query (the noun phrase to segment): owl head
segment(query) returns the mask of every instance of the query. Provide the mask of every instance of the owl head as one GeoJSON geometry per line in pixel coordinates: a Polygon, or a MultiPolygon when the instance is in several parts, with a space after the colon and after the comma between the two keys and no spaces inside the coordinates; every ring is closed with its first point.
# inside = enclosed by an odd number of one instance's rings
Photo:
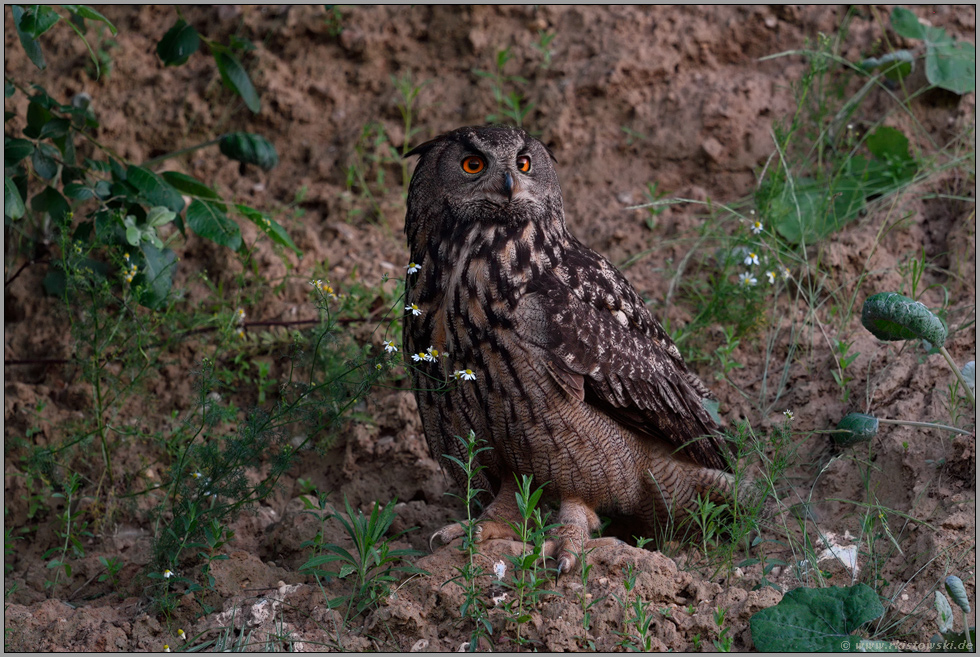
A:
{"type": "Polygon", "coordinates": [[[517,227],[529,222],[564,224],[559,181],[553,165],[554,157],[545,145],[521,129],[507,126],[487,125],[460,128],[417,146],[406,156],[420,156],[409,190],[406,229],[410,242],[417,244],[434,235],[458,235],[478,224],[488,227],[517,227]]]}

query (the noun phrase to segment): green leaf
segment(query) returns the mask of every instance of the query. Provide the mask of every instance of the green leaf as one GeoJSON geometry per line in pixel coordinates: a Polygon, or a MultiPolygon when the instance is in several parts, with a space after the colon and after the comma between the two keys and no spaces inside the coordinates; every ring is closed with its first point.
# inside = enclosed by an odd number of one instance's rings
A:
{"type": "Polygon", "coordinates": [[[166,66],[178,66],[183,64],[200,48],[200,38],[196,30],[182,19],[179,19],[165,34],[157,45],[157,54],[166,66]]]}
{"type": "Polygon", "coordinates": [[[173,221],[176,216],[176,213],[162,206],[156,206],[147,211],[146,221],[147,225],[154,228],[164,225],[173,221]]]}
{"type": "Polygon", "coordinates": [[[216,63],[223,80],[228,87],[240,95],[250,110],[254,113],[258,113],[260,109],[260,103],[258,95],[247,73],[235,55],[226,48],[221,46],[216,46],[213,50],[216,63]]]}
{"type": "Polygon", "coordinates": [[[4,180],[4,209],[4,214],[12,220],[16,220],[24,216],[26,209],[24,202],[19,191],[11,178],[5,175],[4,180]]]}
{"type": "Polygon", "coordinates": [[[183,173],[167,171],[160,174],[167,182],[181,193],[204,199],[220,200],[220,196],[212,189],[197,179],[183,173]]]}
{"type": "Polygon", "coordinates": [[[23,131],[26,136],[32,139],[37,139],[47,122],[51,120],[52,116],[50,112],[41,104],[32,99],[28,106],[27,115],[27,125],[23,131]]]}
{"type": "Polygon", "coordinates": [[[872,70],[876,68],[881,68],[884,75],[888,78],[894,80],[899,80],[905,78],[914,70],[915,64],[915,58],[911,52],[903,49],[894,52],[888,53],[879,58],[870,57],[861,62],[861,67],[867,70],[872,70]]]}
{"type": "Polygon", "coordinates": [[[966,614],[970,614],[971,608],[967,594],[963,583],[961,579],[954,575],[946,576],[945,583],[945,588],[953,602],[959,606],[966,614]]]}
{"type": "Polygon", "coordinates": [[[173,276],[176,270],[176,255],[171,249],[160,249],[149,243],[143,242],[141,248],[145,261],[145,265],[138,276],[133,280],[134,285],[143,287],[140,297],[140,303],[148,308],[157,309],[164,305],[171,289],[173,276]]]}
{"type": "Polygon", "coordinates": [[[71,199],[78,200],[86,200],[94,198],[95,192],[91,186],[81,183],[77,183],[73,182],[65,185],[63,189],[64,195],[71,199]]]}
{"type": "Polygon", "coordinates": [[[811,244],[831,234],[856,217],[864,207],[864,190],[860,180],[849,176],[841,176],[830,189],[810,178],[799,178],[792,181],[794,185],[784,184],[782,190],[771,202],[770,213],[775,228],[781,235],[794,244],[805,242],[811,244]]]}
{"type": "Polygon", "coordinates": [[[914,160],[909,151],[909,140],[900,130],[886,126],[880,126],[866,138],[866,144],[869,150],[875,157],[881,160],[891,159],[910,162],[914,160]]]}
{"type": "Polygon", "coordinates": [[[862,323],[870,332],[883,341],[918,339],[926,340],[936,347],[944,346],[947,331],[941,320],[922,304],[897,293],[886,292],[876,294],[866,300],[862,310],[862,323]]]}
{"type": "Polygon", "coordinates": [[[961,41],[954,43],[942,43],[927,48],[925,67],[926,76],[929,82],[939,87],[961,95],[974,91],[976,79],[975,56],[975,47],[967,42],[961,41]]]}
{"type": "Polygon", "coordinates": [[[5,137],[4,150],[4,166],[11,166],[16,164],[34,152],[34,145],[31,141],[23,139],[5,137]]]}
{"type": "Polygon", "coordinates": [[[242,246],[242,240],[240,230],[237,225],[222,212],[220,208],[213,203],[199,200],[194,200],[189,207],[186,214],[187,224],[195,233],[218,244],[236,251],[242,246]]]}
{"type": "Polygon", "coordinates": [[[242,215],[251,221],[256,225],[274,242],[292,250],[298,256],[302,256],[302,252],[296,246],[284,228],[274,220],[271,219],[264,214],[250,207],[239,204],[235,206],[242,215]]]}
{"type": "Polygon", "coordinates": [[[39,42],[30,36],[23,30],[21,25],[24,18],[25,12],[23,8],[17,5],[12,5],[11,8],[15,28],[19,39],[28,57],[38,68],[43,70],[46,66],[39,42]]]}
{"type": "Polygon", "coordinates": [[[54,222],[63,222],[70,212],[70,206],[64,198],[58,191],[48,185],[44,190],[31,199],[31,209],[38,214],[47,213],[54,222]]]}
{"type": "Polygon", "coordinates": [[[126,180],[139,191],[149,204],[163,206],[175,212],[181,212],[185,206],[182,195],[157,174],[139,166],[131,165],[126,172],[126,180]]]}
{"type": "Polygon", "coordinates": [[[906,38],[917,39],[925,39],[925,26],[922,25],[914,13],[902,7],[896,7],[893,11],[891,17],[891,24],[896,33],[906,38]]]}
{"type": "Polygon", "coordinates": [[[937,613],[937,617],[938,631],[943,634],[953,630],[954,619],[953,612],[950,604],[946,597],[939,591],[935,591],[935,601],[934,605],[937,613]]]}
{"type": "Polygon", "coordinates": [[[108,26],[111,34],[115,36],[118,32],[117,28],[103,15],[99,12],[85,5],[61,5],[71,12],[83,18],[96,21],[101,22],[108,26]]]}
{"type": "Polygon", "coordinates": [[[860,413],[850,413],[840,420],[837,427],[837,432],[832,435],[834,441],[838,446],[846,447],[865,442],[877,435],[879,427],[879,420],[871,415],[860,413]]]}
{"type": "Polygon", "coordinates": [[[60,16],[50,7],[43,5],[33,5],[23,16],[19,23],[19,29],[23,31],[26,35],[35,40],[50,29],[60,20],[60,16]]]}
{"type": "Polygon", "coordinates": [[[761,652],[847,652],[857,650],[860,637],[852,635],[861,625],[882,615],[884,610],[875,591],[863,583],[850,587],[831,587],[823,589],[798,588],[788,592],[778,604],[754,614],[750,620],[750,629],[753,642],[761,652]]]}
{"type": "Polygon", "coordinates": [[[237,132],[224,135],[220,140],[219,147],[222,154],[234,160],[257,165],[268,172],[278,164],[278,157],[275,147],[263,137],[252,133],[237,132]]]}
{"type": "Polygon", "coordinates": [[[971,390],[975,390],[976,368],[975,360],[966,363],[961,370],[961,374],[971,390]]]}
{"type": "Polygon", "coordinates": [[[36,173],[42,178],[46,180],[51,180],[58,174],[58,162],[51,156],[57,154],[57,151],[47,144],[39,144],[32,155],[32,165],[36,173]]]}

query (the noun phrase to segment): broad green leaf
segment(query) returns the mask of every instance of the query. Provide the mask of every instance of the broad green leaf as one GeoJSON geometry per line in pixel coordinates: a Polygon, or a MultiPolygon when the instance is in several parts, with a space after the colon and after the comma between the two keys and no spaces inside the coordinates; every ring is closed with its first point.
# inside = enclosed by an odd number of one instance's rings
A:
{"type": "Polygon", "coordinates": [[[170,292],[173,276],[176,270],[176,256],[171,249],[160,249],[149,243],[143,242],[141,248],[145,261],[144,266],[133,282],[134,285],[142,285],[143,289],[140,298],[140,303],[148,308],[157,309],[164,305],[170,292]]]}
{"type": "Polygon", "coordinates": [[[173,221],[177,214],[165,207],[160,206],[156,206],[147,211],[146,221],[147,225],[154,228],[164,225],[173,221]]]}
{"type": "Polygon", "coordinates": [[[302,252],[297,247],[283,227],[275,221],[253,208],[239,204],[235,206],[242,215],[251,221],[267,234],[274,242],[292,250],[299,256],[302,256],[302,252]]]}
{"type": "Polygon", "coordinates": [[[257,165],[268,172],[278,164],[278,157],[275,147],[262,136],[244,132],[237,132],[224,135],[220,140],[219,147],[222,154],[234,160],[257,165]]]}
{"type": "Polygon", "coordinates": [[[945,578],[945,588],[947,593],[955,604],[957,604],[965,613],[969,614],[971,610],[969,599],[962,581],[958,576],[950,575],[945,578]]]}
{"type": "Polygon", "coordinates": [[[846,447],[865,442],[877,435],[879,427],[879,420],[871,415],[860,413],[850,413],[840,420],[837,427],[837,432],[832,435],[833,440],[838,446],[846,447]]]}
{"type": "Polygon", "coordinates": [[[773,224],[778,232],[789,241],[796,244],[806,241],[807,245],[824,238],[856,217],[864,207],[864,191],[860,180],[844,176],[836,181],[830,189],[809,178],[796,178],[791,186],[785,183],[780,194],[773,199],[770,209],[773,224]]]}
{"type": "Polygon", "coordinates": [[[948,334],[945,325],[923,304],[893,292],[885,292],[873,295],[864,301],[861,320],[863,325],[880,340],[889,341],[916,339],[926,340],[936,347],[942,347],[948,334]]]}
{"type": "Polygon", "coordinates": [[[12,220],[16,220],[24,216],[26,209],[24,202],[17,187],[9,176],[4,176],[4,214],[12,220]]]}
{"type": "Polygon", "coordinates": [[[37,139],[47,122],[51,120],[52,116],[50,112],[41,104],[33,100],[28,104],[27,115],[27,125],[22,132],[31,139],[37,139]]]}
{"type": "Polygon", "coordinates": [[[880,126],[866,138],[866,144],[869,150],[876,158],[884,160],[890,157],[897,160],[912,161],[913,159],[909,151],[909,141],[900,130],[886,126],[880,126]]]}
{"type": "Polygon", "coordinates": [[[863,583],[850,587],[832,587],[817,589],[801,587],[788,592],[776,606],[756,612],[750,619],[750,629],[753,642],[758,650],[765,652],[848,652],[857,650],[860,637],[851,634],[864,624],[882,615],[884,610],[875,591],[863,583]]]}
{"type": "Polygon", "coordinates": [[[29,140],[5,137],[4,150],[4,166],[10,166],[15,165],[26,157],[32,154],[34,150],[34,143],[29,140]]]}
{"type": "Polygon", "coordinates": [[[961,373],[971,390],[975,390],[976,369],[975,360],[967,362],[961,370],[961,373]]]}
{"type": "Polygon", "coordinates": [[[904,37],[914,39],[925,39],[925,27],[919,21],[915,14],[907,9],[900,7],[896,7],[893,11],[891,17],[891,24],[896,33],[904,37]]]}
{"type": "Polygon", "coordinates": [[[31,199],[31,209],[38,214],[47,213],[54,222],[63,222],[71,210],[69,205],[62,195],[52,187],[48,186],[38,194],[31,199]]]}
{"type": "Polygon", "coordinates": [[[975,46],[966,42],[961,41],[954,43],[941,43],[927,48],[925,67],[926,75],[929,82],[939,87],[961,95],[974,91],[976,80],[975,55],[975,46]]]}
{"type": "Polygon", "coordinates": [[[235,55],[223,47],[215,47],[214,52],[215,60],[222,78],[226,85],[241,96],[249,109],[254,113],[258,113],[260,109],[260,101],[257,93],[247,73],[235,55]]]}
{"type": "Polygon", "coordinates": [[[141,231],[134,225],[132,216],[127,216],[124,221],[125,225],[125,229],[126,241],[132,246],[136,247],[140,245],[141,239],[141,231]]]}
{"type": "Polygon", "coordinates": [[[22,9],[14,5],[12,11],[15,18],[14,22],[19,39],[24,50],[28,57],[37,68],[42,70],[46,68],[46,63],[39,42],[29,36],[19,28],[17,16],[19,12],[23,13],[22,9]]]}
{"type": "Polygon", "coordinates": [[[23,16],[19,23],[19,28],[31,38],[35,40],[50,29],[60,20],[60,16],[50,7],[43,5],[33,5],[23,16]]]}
{"type": "Polygon", "coordinates": [[[126,171],[126,180],[139,191],[149,204],[163,206],[175,212],[181,212],[184,207],[184,201],[179,192],[157,174],[139,166],[131,165],[126,171]]]}
{"type": "Polygon", "coordinates": [[[96,21],[101,22],[107,25],[112,35],[116,35],[118,32],[117,28],[103,15],[90,7],[83,5],[61,5],[71,12],[83,18],[96,21]]]}
{"type": "Polygon", "coordinates": [[[191,176],[181,173],[168,171],[161,174],[164,179],[177,190],[184,194],[204,199],[216,200],[220,200],[220,196],[211,188],[191,176]]]}
{"type": "Polygon", "coordinates": [[[70,120],[62,118],[52,118],[40,129],[39,139],[59,137],[66,135],[72,126],[70,120]]]}
{"type": "Polygon", "coordinates": [[[184,64],[200,47],[200,38],[196,30],[180,18],[165,34],[157,45],[157,54],[166,66],[178,66],[184,64]]]}
{"type": "Polygon", "coordinates": [[[218,244],[236,251],[242,246],[242,240],[240,230],[237,225],[230,219],[213,203],[195,199],[190,205],[186,214],[187,225],[197,234],[218,244]]]}
{"type": "Polygon", "coordinates": [[[39,144],[37,149],[34,152],[31,159],[33,168],[38,175],[46,180],[51,180],[58,174],[58,162],[53,158],[58,155],[56,150],[48,144],[39,144]]]}
{"type": "Polygon", "coordinates": [[[95,192],[91,186],[81,183],[74,182],[65,185],[63,189],[64,195],[75,200],[87,200],[95,197],[95,192]]]}

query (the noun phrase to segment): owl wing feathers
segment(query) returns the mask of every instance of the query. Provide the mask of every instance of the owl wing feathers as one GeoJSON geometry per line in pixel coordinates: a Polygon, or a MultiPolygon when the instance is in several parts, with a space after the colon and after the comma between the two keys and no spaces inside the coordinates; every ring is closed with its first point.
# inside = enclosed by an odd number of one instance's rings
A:
{"type": "Polygon", "coordinates": [[[605,259],[583,246],[591,267],[580,271],[596,271],[600,276],[572,286],[558,273],[546,272],[529,289],[528,303],[534,306],[535,321],[519,324],[525,338],[550,352],[546,366],[550,375],[567,393],[640,434],[673,443],[700,465],[724,470],[728,468],[716,426],[701,401],[710,395],[702,382],[686,368],[676,347],[625,278],[605,259]]]}

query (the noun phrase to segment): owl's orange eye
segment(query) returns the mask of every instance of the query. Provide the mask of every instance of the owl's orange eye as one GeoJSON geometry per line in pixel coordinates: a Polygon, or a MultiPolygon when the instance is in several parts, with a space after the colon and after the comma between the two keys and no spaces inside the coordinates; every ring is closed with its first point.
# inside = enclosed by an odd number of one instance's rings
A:
{"type": "Polygon", "coordinates": [[[472,174],[476,174],[483,170],[485,166],[483,158],[476,156],[468,156],[461,162],[462,169],[467,173],[472,174]]]}
{"type": "Polygon", "coordinates": [[[518,168],[521,172],[529,172],[531,168],[531,162],[530,157],[526,156],[519,156],[516,161],[518,168]]]}

